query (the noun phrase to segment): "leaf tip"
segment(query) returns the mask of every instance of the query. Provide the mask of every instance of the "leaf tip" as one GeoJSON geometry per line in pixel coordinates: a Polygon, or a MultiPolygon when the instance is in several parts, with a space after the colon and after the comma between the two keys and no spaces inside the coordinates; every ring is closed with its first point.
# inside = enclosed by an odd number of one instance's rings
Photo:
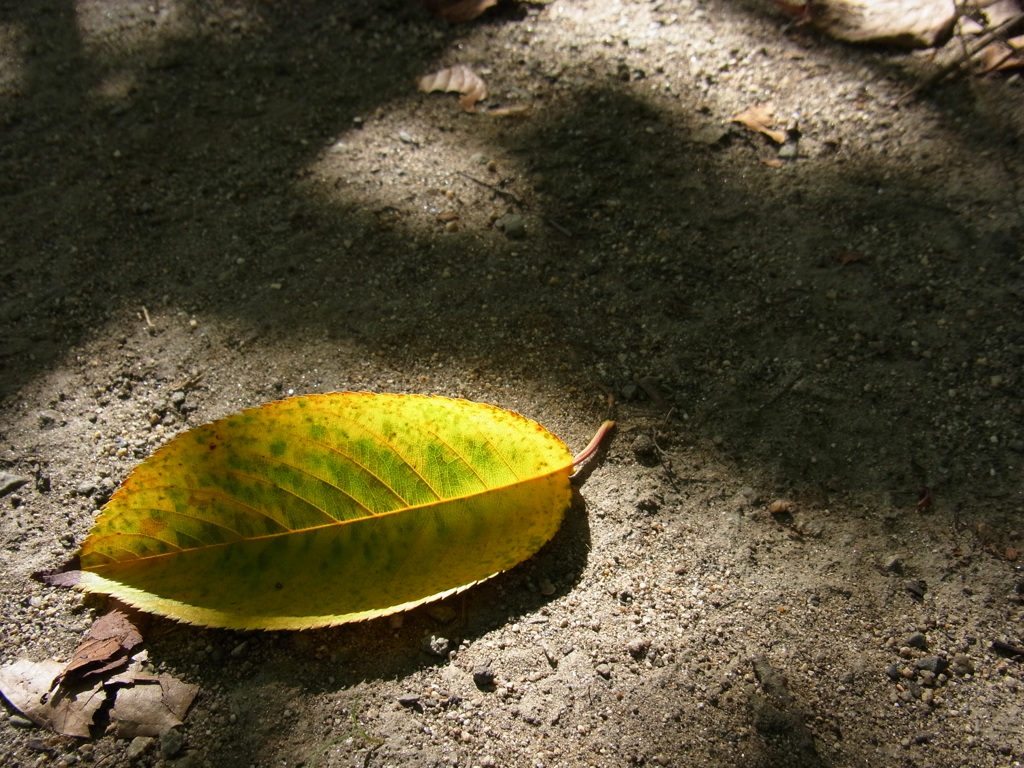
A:
{"type": "Polygon", "coordinates": [[[68,561],[54,569],[32,572],[32,579],[53,586],[68,588],[76,587],[80,583],[82,574],[79,556],[76,554],[68,561]]]}

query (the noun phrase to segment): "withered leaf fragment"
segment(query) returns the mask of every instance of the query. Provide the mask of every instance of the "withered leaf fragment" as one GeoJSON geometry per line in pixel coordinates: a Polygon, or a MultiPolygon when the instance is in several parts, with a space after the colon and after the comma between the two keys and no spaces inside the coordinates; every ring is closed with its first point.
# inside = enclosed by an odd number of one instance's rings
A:
{"type": "Polygon", "coordinates": [[[774,129],[773,105],[769,103],[755,105],[734,116],[732,121],[743,125],[750,130],[764,135],[777,144],[783,144],[787,138],[787,131],[774,129]]]}
{"type": "Polygon", "coordinates": [[[54,682],[58,684],[70,683],[73,679],[83,679],[90,676],[101,676],[120,668],[127,666],[132,651],[142,643],[142,636],[136,624],[140,617],[138,611],[115,609],[98,618],[90,628],[60,676],[54,682]]]}
{"type": "Polygon", "coordinates": [[[198,686],[187,684],[168,675],[161,675],[155,678],[139,678],[130,685],[118,689],[111,717],[118,738],[131,739],[140,736],[158,736],[162,730],[180,725],[188,709],[198,692],[198,686]]]}
{"type": "Polygon", "coordinates": [[[462,93],[459,104],[467,112],[476,112],[476,103],[488,97],[485,82],[468,66],[460,64],[422,77],[417,84],[420,90],[427,93],[437,91],[462,93]]]}
{"type": "Polygon", "coordinates": [[[1019,36],[1003,42],[996,42],[983,49],[980,54],[982,74],[995,71],[1024,68],[1024,36],[1019,36]]]}
{"type": "Polygon", "coordinates": [[[63,735],[85,738],[89,737],[95,714],[107,699],[102,684],[98,679],[92,686],[79,684],[52,690],[55,686],[57,677],[62,674],[62,664],[53,660],[35,662],[25,659],[20,659],[0,669],[0,691],[12,706],[37,725],[63,735]]]}

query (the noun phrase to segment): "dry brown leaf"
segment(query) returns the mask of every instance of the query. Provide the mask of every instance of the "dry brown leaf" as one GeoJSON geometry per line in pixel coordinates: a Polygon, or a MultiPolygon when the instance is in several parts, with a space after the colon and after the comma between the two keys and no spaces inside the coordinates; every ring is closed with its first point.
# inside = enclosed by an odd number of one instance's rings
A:
{"type": "Polygon", "coordinates": [[[141,680],[118,690],[111,714],[118,738],[130,739],[140,736],[158,736],[162,730],[181,725],[187,711],[198,692],[198,686],[186,684],[166,674],[155,678],[141,680]]]}
{"type": "Polygon", "coordinates": [[[101,682],[97,681],[94,685],[70,690],[61,688],[51,694],[56,678],[62,673],[63,665],[56,661],[33,662],[26,659],[20,659],[0,669],[0,691],[10,704],[26,717],[38,725],[63,735],[87,738],[90,734],[94,716],[105,701],[106,695],[101,682]]]}
{"type": "Polygon", "coordinates": [[[1024,68],[1024,35],[1010,39],[1007,43],[997,42],[984,48],[980,54],[982,74],[993,71],[1000,71],[1018,68],[1024,68]]]}
{"type": "Polygon", "coordinates": [[[755,105],[734,116],[732,121],[743,125],[752,131],[763,134],[779,145],[786,141],[787,135],[785,130],[778,130],[770,127],[774,124],[773,111],[773,105],[769,103],[755,105]]]}
{"type": "Polygon", "coordinates": [[[138,735],[156,736],[162,729],[179,725],[198,690],[197,686],[186,684],[168,675],[144,674],[142,662],[146,659],[146,651],[131,654],[142,642],[137,612],[115,608],[95,621],[67,665],[54,660],[37,662],[21,659],[0,669],[0,692],[18,711],[38,725],[63,735],[88,738],[96,727],[94,718],[109,700],[115,701],[109,715],[119,735],[130,739],[138,735]]]}
{"type": "Polygon", "coordinates": [[[132,651],[142,643],[142,636],[135,622],[138,620],[138,612],[114,609],[95,620],[56,683],[65,684],[90,676],[100,676],[127,665],[132,651]]]}
{"type": "Polygon", "coordinates": [[[423,4],[428,12],[441,17],[451,23],[465,22],[476,18],[488,9],[496,5],[499,0],[423,0],[423,4]]]}
{"type": "Polygon", "coordinates": [[[436,91],[461,93],[460,105],[466,112],[475,112],[477,102],[486,98],[487,90],[484,81],[468,66],[460,64],[420,78],[418,85],[421,91],[430,93],[436,91]]]}

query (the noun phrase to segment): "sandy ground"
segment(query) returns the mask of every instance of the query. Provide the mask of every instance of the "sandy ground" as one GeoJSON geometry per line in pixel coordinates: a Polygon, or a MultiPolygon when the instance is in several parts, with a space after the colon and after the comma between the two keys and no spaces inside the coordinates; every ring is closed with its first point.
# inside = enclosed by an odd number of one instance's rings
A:
{"type": "Polygon", "coordinates": [[[892,104],[939,65],[928,55],[845,46],[793,27],[764,2],[565,0],[504,8],[475,23],[450,27],[409,0],[275,3],[216,0],[3,0],[0,7],[0,466],[5,479],[0,509],[0,660],[67,658],[96,612],[77,595],[30,580],[72,554],[116,485],[157,446],[185,428],[288,394],[345,390],[434,393],[492,403],[527,414],[580,450],[604,417],[604,387],[617,393],[619,430],[550,546],[517,568],[442,604],[359,625],[298,633],[236,633],[155,622],[147,641],[152,666],[201,687],[178,739],[77,741],[26,727],[10,709],[0,728],[3,765],[282,766],[1019,766],[1024,759],[1021,656],[1006,649],[1024,644],[1021,560],[1024,301],[1024,92],[1019,78],[948,82],[897,108],[892,104]],[[454,63],[474,67],[491,91],[481,115],[462,112],[454,95],[418,93],[415,78],[454,63]],[[777,146],[729,120],[764,101],[802,133],[796,158],[777,163],[777,146]]]}

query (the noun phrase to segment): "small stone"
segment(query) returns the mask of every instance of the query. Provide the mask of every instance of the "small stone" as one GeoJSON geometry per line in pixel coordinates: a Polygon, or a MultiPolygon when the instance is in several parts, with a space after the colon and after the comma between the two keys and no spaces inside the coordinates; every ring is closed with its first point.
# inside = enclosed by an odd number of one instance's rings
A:
{"type": "Polygon", "coordinates": [[[626,383],[620,390],[620,394],[623,400],[627,402],[630,402],[638,399],[640,395],[640,387],[633,383],[626,383]]]}
{"type": "Polygon", "coordinates": [[[32,728],[36,726],[32,721],[20,715],[12,714],[8,721],[12,726],[20,728],[32,728]]]}
{"type": "Polygon", "coordinates": [[[941,657],[935,656],[930,656],[917,660],[914,667],[918,670],[926,670],[937,675],[945,672],[949,667],[949,662],[941,657]]]}
{"type": "Polygon", "coordinates": [[[606,663],[601,663],[596,666],[595,671],[602,677],[606,679],[610,678],[612,670],[610,665],[606,663]]]}
{"type": "Polygon", "coordinates": [[[30,478],[25,477],[5,472],[0,472],[0,497],[6,496],[26,484],[30,482],[30,478]]]}
{"type": "Polygon", "coordinates": [[[966,654],[959,653],[954,656],[951,670],[954,675],[959,676],[963,676],[969,674],[974,674],[975,670],[972,658],[966,654]]]}
{"type": "Polygon", "coordinates": [[[799,144],[795,141],[787,141],[779,148],[777,155],[779,159],[786,159],[791,160],[797,158],[799,154],[799,144]]]}
{"type": "Polygon", "coordinates": [[[180,390],[172,392],[170,399],[171,404],[177,409],[180,409],[184,406],[186,398],[186,393],[180,390]]]}
{"type": "Polygon", "coordinates": [[[922,650],[927,647],[927,640],[925,635],[920,632],[915,632],[906,639],[905,645],[913,648],[922,650]]]}
{"type": "Polygon", "coordinates": [[[399,705],[405,708],[417,709],[421,709],[420,702],[420,696],[413,694],[405,694],[398,697],[397,698],[399,705]]]}
{"type": "Polygon", "coordinates": [[[540,593],[545,596],[551,596],[555,594],[556,588],[552,581],[546,577],[541,577],[538,581],[538,585],[540,593]]]}
{"type": "Polygon", "coordinates": [[[886,669],[886,674],[889,679],[895,682],[899,680],[901,675],[899,666],[896,664],[890,664],[886,669]]]}
{"type": "Polygon", "coordinates": [[[493,670],[488,667],[476,667],[473,672],[473,676],[474,684],[479,688],[485,689],[493,686],[496,676],[493,670]]]}
{"type": "Polygon", "coordinates": [[[404,624],[404,614],[400,613],[392,614],[389,618],[389,625],[391,629],[397,630],[401,628],[404,624]]]}
{"type": "Polygon", "coordinates": [[[888,559],[884,565],[884,569],[889,572],[898,574],[903,572],[903,566],[902,562],[899,558],[894,556],[888,559]]]}
{"type": "Polygon", "coordinates": [[[127,750],[126,757],[130,760],[136,759],[146,752],[146,751],[155,740],[153,737],[140,736],[132,739],[127,750]]]}
{"type": "Polygon", "coordinates": [[[652,514],[656,513],[662,506],[663,499],[660,493],[654,492],[650,492],[642,495],[636,500],[636,509],[641,512],[652,514]]]}
{"type": "Polygon", "coordinates": [[[927,584],[922,580],[909,580],[905,582],[905,587],[910,594],[918,600],[923,600],[927,590],[927,584]]]}
{"type": "Polygon", "coordinates": [[[633,441],[631,445],[631,449],[634,455],[639,462],[645,464],[657,459],[658,457],[658,450],[654,440],[651,436],[645,433],[640,433],[633,441]]]}
{"type": "Polygon", "coordinates": [[[436,621],[443,624],[447,624],[453,621],[457,616],[457,611],[449,605],[442,603],[436,603],[428,606],[426,610],[429,616],[436,621]]]}
{"type": "Polygon", "coordinates": [[[424,637],[421,642],[421,650],[429,654],[439,657],[447,658],[450,648],[450,640],[444,637],[431,634],[424,637]]]}
{"type": "Polygon", "coordinates": [[[43,410],[38,413],[38,421],[40,429],[51,429],[65,422],[61,413],[52,409],[43,410]]]}
{"type": "Polygon", "coordinates": [[[185,745],[186,740],[184,734],[176,728],[164,728],[159,734],[160,752],[166,758],[172,758],[182,751],[185,745]]]}
{"type": "Polygon", "coordinates": [[[638,658],[644,656],[650,647],[650,643],[648,639],[644,638],[634,638],[627,643],[627,651],[633,656],[638,658]]]}
{"type": "Polygon", "coordinates": [[[234,658],[238,658],[242,657],[245,653],[247,648],[247,641],[243,641],[231,649],[230,656],[234,658]]]}
{"type": "Polygon", "coordinates": [[[523,216],[516,214],[506,214],[500,218],[495,222],[495,226],[504,233],[507,238],[513,240],[520,240],[525,238],[527,234],[523,216]]]}

